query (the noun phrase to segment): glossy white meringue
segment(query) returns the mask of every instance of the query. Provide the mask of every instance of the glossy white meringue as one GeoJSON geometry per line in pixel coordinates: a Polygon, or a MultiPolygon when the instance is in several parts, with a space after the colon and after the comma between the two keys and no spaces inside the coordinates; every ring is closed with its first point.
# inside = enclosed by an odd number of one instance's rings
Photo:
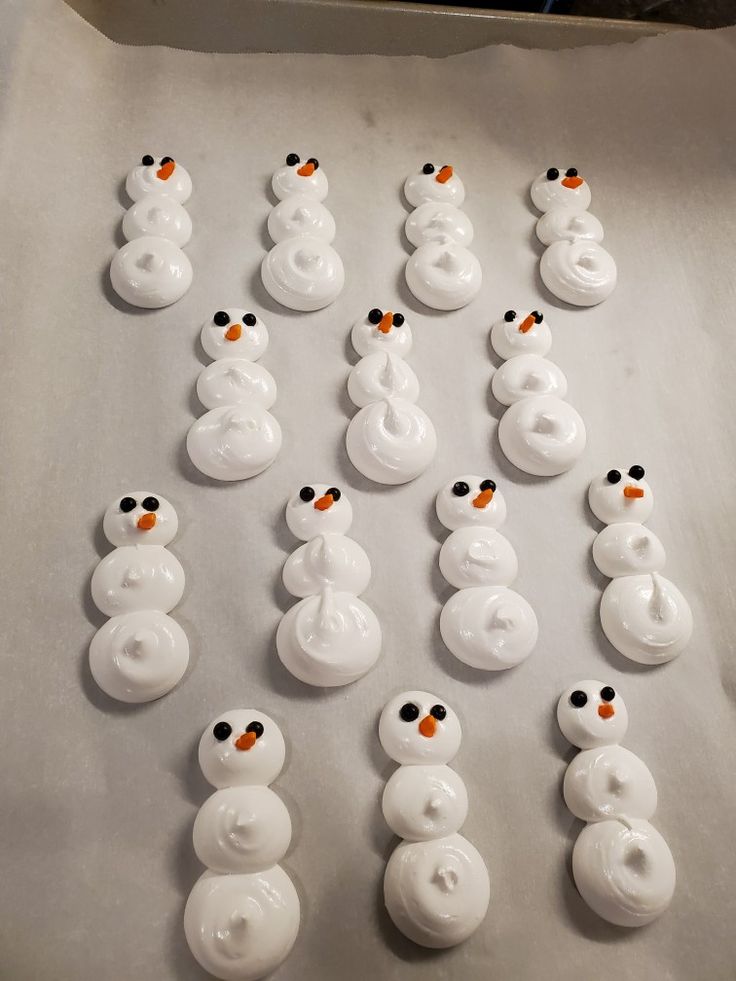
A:
{"type": "Polygon", "coordinates": [[[634,816],[648,820],[654,814],[657,804],[657,790],[651,772],[639,757],[620,745],[607,745],[601,747],[582,751],[576,755],[566,770],[563,783],[563,795],[568,809],[581,820],[590,822],[634,816]]]}
{"type": "Polygon", "coordinates": [[[258,360],[268,348],[269,336],[266,326],[259,317],[241,308],[227,308],[219,312],[227,314],[229,323],[222,325],[215,324],[214,316],[203,324],[200,334],[200,340],[205,353],[214,360],[238,358],[253,361],[258,360]],[[244,322],[246,317],[255,317],[256,323],[250,326],[244,322]]]}
{"type": "Polygon", "coordinates": [[[610,295],[617,283],[617,267],[611,255],[595,241],[577,239],[573,241],[558,241],[551,244],[543,253],[540,263],[540,275],[546,287],[558,298],[570,304],[580,306],[591,306],[600,303],[610,295]]]}
{"type": "Polygon", "coordinates": [[[408,241],[416,248],[429,242],[437,242],[441,243],[454,242],[467,248],[474,238],[474,227],[466,214],[453,204],[446,202],[426,201],[410,213],[406,220],[405,231],[408,241]]]}
{"type": "Polygon", "coordinates": [[[370,479],[383,484],[400,484],[413,480],[428,468],[436,453],[437,439],[433,423],[421,408],[403,399],[397,398],[372,403],[364,407],[350,420],[346,435],[346,445],[348,456],[357,470],[370,479]]]}
{"type": "Polygon", "coordinates": [[[187,435],[186,446],[191,461],[203,474],[218,480],[239,480],[248,479],[262,472],[272,464],[279,452],[282,442],[281,428],[274,416],[255,401],[212,409],[193,423],[187,435]]]}
{"type": "Polygon", "coordinates": [[[408,202],[412,207],[416,208],[427,202],[445,202],[459,207],[463,204],[465,197],[465,190],[461,178],[454,172],[447,181],[441,182],[437,179],[441,171],[441,167],[435,165],[435,169],[431,174],[426,174],[421,170],[408,176],[404,185],[404,194],[408,202]]]}
{"type": "Polygon", "coordinates": [[[630,476],[625,467],[618,467],[613,469],[621,475],[621,479],[613,483],[608,480],[607,473],[596,476],[589,486],[588,495],[588,502],[591,510],[598,519],[605,524],[624,522],[642,524],[650,518],[654,507],[653,489],[643,477],[639,479],[630,476]],[[625,492],[627,488],[634,488],[642,492],[641,496],[628,496],[625,492]]]}
{"type": "Polygon", "coordinates": [[[307,312],[321,309],[333,302],[343,289],[345,278],[343,263],[337,252],[326,242],[313,236],[304,235],[282,240],[271,249],[263,259],[261,270],[263,284],[267,291],[276,301],[290,309],[307,312]]]}
{"type": "Polygon", "coordinates": [[[502,450],[510,462],[526,473],[545,477],[557,475],[571,469],[584,451],[586,443],[585,425],[576,410],[568,403],[554,396],[548,395],[540,397],[524,399],[511,405],[501,418],[498,428],[498,437],[502,450]]]}
{"type": "Polygon", "coordinates": [[[317,199],[306,194],[296,193],[282,200],[269,214],[267,224],[269,236],[276,244],[287,238],[303,235],[309,235],[330,244],[334,240],[336,232],[335,220],[330,211],[317,199]]]}
{"type": "Polygon", "coordinates": [[[173,198],[165,194],[152,193],[145,196],[133,204],[124,215],[122,223],[123,236],[129,241],[145,236],[161,237],[169,240],[181,248],[189,242],[192,232],[192,221],[186,209],[173,198]]]}
{"type": "Polygon", "coordinates": [[[536,231],[537,237],[546,247],[557,241],[567,241],[571,242],[580,239],[591,240],[595,242],[601,242],[604,237],[603,227],[598,219],[588,211],[574,210],[567,208],[556,208],[543,215],[537,222],[536,231]]]}
{"type": "Polygon", "coordinates": [[[689,604],[678,588],[669,580],[657,572],[646,575],[629,575],[613,579],[606,588],[601,599],[600,611],[601,625],[609,641],[618,651],[636,662],[644,664],[659,664],[670,660],[682,653],[692,636],[693,620],[689,604]]]}
{"type": "Polygon", "coordinates": [[[382,711],[379,721],[379,739],[384,750],[391,759],[405,766],[424,765],[446,765],[455,757],[461,744],[462,730],[457,714],[443,699],[425,691],[405,691],[391,698],[382,711]],[[422,731],[422,722],[428,718],[434,719],[432,736],[425,736],[422,731]],[[416,709],[416,717],[408,721],[402,716],[402,709],[409,704],[416,709]],[[437,719],[431,710],[440,705],[445,711],[443,718],[437,719]]]}
{"type": "Polygon", "coordinates": [[[380,329],[378,325],[372,324],[367,315],[354,323],[351,332],[351,342],[358,355],[365,357],[378,352],[385,353],[389,352],[404,359],[410,352],[413,344],[412,328],[406,319],[400,326],[393,325],[385,332],[380,329]]]}
{"type": "Polygon", "coordinates": [[[368,586],[371,576],[371,565],[368,556],[359,544],[342,534],[328,533],[317,535],[295,550],[288,558],[284,566],[282,576],[285,587],[293,595],[301,598],[318,594],[328,585],[335,590],[360,595],[368,586]]]}
{"type": "Polygon", "coordinates": [[[478,586],[509,586],[518,574],[518,562],[514,549],[505,537],[492,528],[472,526],[459,528],[451,533],[443,544],[439,556],[440,571],[445,579],[458,590],[478,586]]]}
{"type": "Polygon", "coordinates": [[[496,487],[489,501],[484,501],[480,485],[487,479],[481,476],[464,474],[443,485],[436,497],[435,506],[438,519],[446,528],[452,531],[470,525],[487,527],[493,529],[500,527],[506,519],[507,509],[503,493],[496,487]],[[469,490],[468,494],[455,494],[455,488],[457,483],[466,484],[469,490]]]}
{"type": "Polygon", "coordinates": [[[295,165],[286,165],[280,168],[272,176],[272,189],[276,197],[282,201],[294,195],[303,195],[317,201],[323,201],[327,196],[329,187],[326,175],[321,166],[308,175],[301,175],[297,172],[308,162],[304,160],[295,165]]]}
{"type": "Polygon", "coordinates": [[[351,369],[347,382],[348,394],[355,405],[361,408],[373,402],[388,398],[400,398],[415,403],[419,395],[419,382],[412,368],[401,358],[387,350],[383,352],[375,352],[364,357],[351,369]]]}
{"type": "Polygon", "coordinates": [[[440,618],[440,632],[445,645],[458,659],[475,668],[492,671],[503,670],[516,666],[534,650],[538,636],[537,618],[530,604],[515,591],[505,587],[480,586],[460,590],[450,597],[443,607],[440,618]]]}
{"type": "Polygon", "coordinates": [[[277,387],[274,378],[266,368],[254,362],[238,357],[215,360],[203,369],[197,380],[196,386],[198,398],[206,409],[211,409],[255,401],[265,409],[270,409],[277,397],[277,387]]]}
{"type": "Polygon", "coordinates": [[[454,770],[444,765],[401,766],[392,774],[385,787],[382,802],[383,815],[391,830],[400,837],[412,841],[421,841],[444,837],[460,830],[467,816],[468,808],[468,797],[464,782],[454,770]]]}
{"type": "Polygon", "coordinates": [[[439,310],[455,310],[464,307],[476,297],[482,285],[482,271],[478,259],[466,248],[453,242],[429,242],[419,247],[408,259],[405,272],[407,285],[415,297],[429,307],[439,310]]]}
{"type": "Polygon", "coordinates": [[[589,185],[583,179],[577,188],[566,187],[563,183],[566,177],[564,170],[559,170],[559,176],[553,180],[548,180],[546,171],[539,175],[534,181],[531,187],[531,197],[535,206],[539,211],[544,212],[561,208],[578,211],[587,211],[591,201],[591,193],[589,185]]]}
{"type": "Polygon", "coordinates": [[[601,573],[610,578],[656,572],[660,572],[665,565],[666,557],[664,547],[657,536],[641,524],[634,522],[619,522],[605,527],[597,536],[593,544],[593,560],[601,573]]]}
{"type": "Polygon", "coordinates": [[[91,583],[92,598],[96,606],[108,617],[144,610],[151,610],[167,613],[179,603],[183,594],[185,582],[184,571],[178,559],[163,546],[148,545],[118,547],[101,559],[93,573],[91,583]]]}
{"type": "Polygon", "coordinates": [[[614,699],[602,699],[601,693],[606,686],[603,682],[594,680],[585,680],[576,683],[563,692],[558,701],[557,710],[557,721],[562,733],[569,742],[582,749],[592,749],[619,743],[625,736],[628,726],[628,712],[624,701],[620,693],[614,692],[614,699]],[[587,698],[581,708],[573,704],[571,698],[573,692],[582,691],[587,698]]]}
{"type": "Polygon", "coordinates": [[[107,509],[103,518],[103,529],[105,536],[111,544],[117,547],[128,545],[154,545],[165,546],[171,543],[177,534],[178,526],[178,517],[175,510],[168,500],[160,495],[147,491],[132,491],[116,499],[107,509]],[[130,498],[136,503],[131,510],[122,511],[121,504],[130,498]],[[153,510],[144,507],[143,502],[153,497],[158,506],[153,510]],[[151,526],[151,514],[156,515],[151,526]]]}
{"type": "Polygon", "coordinates": [[[493,373],[491,386],[493,395],[500,404],[508,406],[522,399],[550,395],[564,400],[567,392],[567,379],[559,367],[551,361],[533,354],[525,354],[513,357],[506,361],[493,373]]]}
{"type": "Polygon", "coordinates": [[[550,351],[552,343],[552,336],[549,324],[544,317],[539,323],[534,322],[524,332],[520,329],[534,313],[527,311],[516,315],[511,321],[507,321],[503,317],[492,325],[490,336],[491,345],[496,354],[503,359],[510,359],[520,355],[536,355],[543,357],[550,351]]]}
{"type": "Polygon", "coordinates": [[[166,177],[158,176],[162,168],[161,158],[157,157],[154,164],[150,166],[142,164],[136,165],[128,174],[126,180],[126,192],[131,199],[136,202],[145,196],[153,193],[166,195],[179,203],[185,203],[192,194],[192,184],[191,177],[183,166],[176,162],[172,173],[166,177]]]}
{"type": "Polygon", "coordinates": [[[340,496],[337,500],[332,496],[328,507],[324,507],[328,490],[339,489],[327,484],[313,482],[306,485],[288,499],[285,511],[285,517],[288,528],[296,538],[306,542],[316,536],[332,534],[345,535],[352,525],[353,511],[351,503],[344,491],[340,491],[340,496]],[[304,500],[301,495],[302,490],[307,494],[308,499],[304,500]],[[311,497],[307,492],[312,491],[311,497]]]}
{"type": "Polygon", "coordinates": [[[192,266],[186,254],[174,243],[161,237],[143,236],[127,243],[116,252],[110,265],[110,278],[113,289],[125,301],[134,306],[152,309],[162,308],[179,300],[190,288],[193,276],[192,266]]]}
{"type": "Polygon", "coordinates": [[[210,723],[201,736],[198,748],[198,761],[205,779],[217,789],[233,786],[266,786],[275,780],[283,768],[286,750],[283,734],[274,720],[258,709],[228,709],[210,723]],[[263,730],[249,748],[240,748],[238,742],[253,723],[259,723],[263,730]],[[214,732],[221,723],[227,723],[231,731],[225,739],[218,739],[214,732]]]}

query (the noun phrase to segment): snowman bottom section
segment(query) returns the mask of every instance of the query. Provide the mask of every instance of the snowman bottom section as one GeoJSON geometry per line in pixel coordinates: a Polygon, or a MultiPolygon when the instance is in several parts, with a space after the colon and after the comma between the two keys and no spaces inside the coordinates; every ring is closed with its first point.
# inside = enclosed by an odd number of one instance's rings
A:
{"type": "Polygon", "coordinates": [[[575,843],[572,860],[573,875],[580,895],[590,908],[606,921],[624,927],[644,926],[657,918],[669,907],[675,889],[676,873],[673,857],[665,840],[647,820],[628,819],[624,821],[608,820],[586,825],[575,843]]]}
{"type": "Polygon", "coordinates": [[[110,278],[113,289],[126,302],[133,306],[150,309],[162,308],[179,300],[190,288],[193,277],[193,270],[189,259],[175,243],[163,237],[143,236],[132,240],[120,248],[113,258],[110,267],[110,278]]]}
{"type": "Polygon", "coordinates": [[[437,447],[437,437],[433,423],[421,408],[402,398],[390,398],[370,404],[359,410],[349,423],[346,435],[346,449],[351,462],[356,469],[369,479],[382,484],[395,485],[409,482],[425,471],[434,458],[437,447]]]}
{"type": "Polygon", "coordinates": [[[576,410],[566,402],[552,394],[523,399],[509,407],[500,420],[498,428],[498,438],[502,451],[510,462],[523,472],[542,477],[554,476],[570,470],[584,451],[586,443],[586,432],[584,422],[576,410]]]}
{"type": "Polygon", "coordinates": [[[284,869],[277,865],[266,871],[253,874],[220,875],[206,871],[194,886],[188,898],[184,914],[184,931],[191,952],[202,968],[223,981],[255,981],[268,975],[284,961],[293,947],[300,925],[300,902],[294,886],[284,869]]]}
{"type": "Polygon", "coordinates": [[[443,838],[419,842],[404,842],[397,847],[389,859],[384,878],[384,897],[387,910],[395,926],[408,938],[419,945],[437,949],[455,946],[469,938],[485,918],[490,899],[490,883],[487,868],[477,849],[461,835],[453,834],[443,838]]]}
{"type": "Polygon", "coordinates": [[[344,287],[345,275],[342,260],[336,251],[326,242],[312,235],[300,235],[295,237],[284,239],[274,246],[263,259],[261,267],[261,276],[264,287],[273,299],[287,308],[302,312],[319,310],[331,304],[339,295],[344,287]]]}
{"type": "Polygon", "coordinates": [[[540,275],[546,287],[553,295],[567,303],[578,306],[592,306],[604,301],[611,293],[617,284],[617,270],[615,262],[609,253],[597,242],[587,239],[577,239],[573,241],[556,241],[545,250],[540,261],[540,275]]]}
{"type": "Polygon", "coordinates": [[[189,644],[184,631],[171,617],[159,611],[143,610],[116,616],[106,622],[93,637],[89,650],[89,661],[91,672],[98,686],[110,697],[128,703],[144,703],[161,697],[173,689],[185,674],[189,660],[189,644]]]}
{"type": "Polygon", "coordinates": [[[408,259],[405,270],[406,282],[413,295],[421,302],[433,309],[450,311],[464,307],[476,297],[482,286],[482,271],[479,261],[469,250],[454,242],[430,242],[420,246],[408,259]]]}
{"type": "Polygon", "coordinates": [[[661,664],[673,659],[685,649],[692,635],[693,625],[692,614],[687,600],[672,582],[656,573],[646,575],[626,576],[613,580],[606,588],[601,599],[600,610],[601,625],[610,643],[623,655],[641,664],[661,664]]]}
{"type": "Polygon", "coordinates": [[[186,443],[188,454],[195,467],[204,474],[216,480],[229,481],[248,479],[264,471],[273,463],[281,448],[282,434],[280,424],[269,411],[253,400],[232,406],[223,406],[211,410],[195,421],[188,433],[186,443]]]}
{"type": "Polygon", "coordinates": [[[534,649],[538,636],[538,622],[533,609],[523,597],[509,588],[480,586],[460,590],[449,598],[442,610],[440,618],[440,633],[445,644],[459,660],[477,669],[495,671],[511,668],[523,661],[534,649]]]}

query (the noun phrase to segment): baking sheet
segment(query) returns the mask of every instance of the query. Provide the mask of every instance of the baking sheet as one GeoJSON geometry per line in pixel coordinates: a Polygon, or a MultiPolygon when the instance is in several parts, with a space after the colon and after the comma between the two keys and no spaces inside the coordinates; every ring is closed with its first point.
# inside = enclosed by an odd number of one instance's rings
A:
{"type": "Polygon", "coordinates": [[[201,980],[182,935],[182,904],[201,869],[191,849],[191,823],[209,791],[195,764],[196,741],[211,717],[234,705],[257,705],[281,722],[290,750],[277,786],[295,821],[293,843],[285,863],[303,898],[303,923],[297,946],[276,978],[486,979],[733,979],[735,962],[733,836],[736,831],[733,494],[736,423],[733,393],[734,31],[677,34],[607,49],[543,52],[498,47],[437,61],[373,57],[218,55],[116,47],[59,2],[5,2],[0,156],[2,409],[0,423],[3,793],[0,799],[0,978],[27,979],[201,980]],[[393,768],[376,741],[376,718],[389,695],[414,686],[434,691],[461,713],[465,739],[454,765],[467,784],[471,803],[465,833],[487,859],[494,894],[487,920],[468,943],[447,953],[425,952],[397,935],[381,909],[380,880],[393,840],[380,815],[380,794],[393,768]],[[656,824],[675,853],[679,883],[671,911],[651,927],[629,933],[600,922],[577,897],[567,867],[578,825],[561,802],[560,780],[573,751],[556,731],[554,708],[561,689],[582,677],[596,677],[622,691],[632,719],[625,744],[650,766],[660,793],[656,824]],[[86,669],[86,646],[102,620],[89,599],[89,577],[106,546],[99,521],[110,500],[139,487],[168,496],[178,510],[181,530],[172,548],[185,566],[188,590],[175,615],[191,638],[192,666],[180,689],[148,707],[121,707],[97,690],[86,669]],[[283,504],[294,488],[323,479],[348,491],[356,511],[352,535],[370,553],[375,575],[364,597],[384,624],[385,652],[377,668],[354,686],[325,693],[305,688],[282,669],[273,649],[276,624],[290,600],[279,583],[281,564],[296,545],[282,519],[283,504]],[[438,611],[451,590],[436,570],[442,532],[432,512],[437,486],[464,470],[496,476],[509,502],[505,533],[520,556],[517,588],[534,606],[540,620],[540,645],[527,662],[511,672],[485,676],[453,660],[438,638],[438,611]],[[598,470],[644,464],[658,500],[650,525],[668,548],[667,574],[691,600],[697,628],[688,654],[657,670],[629,664],[606,644],[596,621],[601,586],[589,555],[596,528],[584,502],[588,481],[598,470]],[[270,471],[247,483],[217,486],[191,469],[182,442],[198,406],[193,388],[204,358],[196,344],[200,322],[227,304],[253,307],[267,319],[272,343],[262,362],[278,380],[284,450],[270,471]],[[342,441],[351,408],[344,393],[351,321],[373,305],[405,311],[417,336],[410,360],[422,384],[421,404],[436,423],[441,451],[427,474],[404,488],[373,488],[349,466],[342,441]],[[587,422],[590,446],[575,471],[551,481],[525,477],[506,464],[498,448],[487,335],[491,320],[510,307],[542,307],[554,328],[553,358],[569,376],[571,400],[587,422]],[[180,303],[158,313],[123,309],[107,288],[107,266],[120,237],[125,171],[144,153],[171,154],[192,172],[194,287],[180,303]],[[307,316],[274,309],[259,284],[270,173],[290,150],[323,161],[348,285],[332,308],[307,316]],[[485,278],[482,294],[469,308],[444,316],[417,309],[404,286],[402,179],[425,160],[451,161],[462,174],[485,278]],[[621,282],[600,308],[575,311],[553,301],[541,286],[528,183],[549,165],[577,166],[588,179],[621,282]]]}

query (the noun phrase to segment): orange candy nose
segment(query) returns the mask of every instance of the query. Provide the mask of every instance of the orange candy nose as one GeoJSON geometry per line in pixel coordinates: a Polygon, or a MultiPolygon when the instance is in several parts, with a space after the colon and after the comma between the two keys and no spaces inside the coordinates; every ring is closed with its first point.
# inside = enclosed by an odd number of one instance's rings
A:
{"type": "Polygon", "coordinates": [[[157,172],[156,176],[162,180],[167,180],[171,177],[174,172],[176,166],[174,161],[170,161],[162,166],[157,172]]]}
{"type": "Polygon", "coordinates": [[[421,734],[427,738],[431,738],[435,734],[437,722],[433,716],[428,715],[421,720],[418,727],[421,734]]]}
{"type": "Polygon", "coordinates": [[[390,331],[393,325],[393,312],[385,312],[379,324],[377,325],[379,330],[386,335],[390,331]]]}
{"type": "Polygon", "coordinates": [[[493,492],[490,488],[486,490],[482,491],[474,498],[472,503],[475,508],[482,509],[486,507],[489,504],[493,497],[493,492]]]}
{"type": "Polygon", "coordinates": [[[137,522],[137,528],[145,531],[150,530],[156,525],[156,514],[149,512],[147,512],[140,516],[137,522]]]}
{"type": "Polygon", "coordinates": [[[242,332],[242,328],[239,322],[231,325],[225,333],[225,338],[229,341],[235,341],[240,339],[242,332]]]}
{"type": "Polygon", "coordinates": [[[571,189],[576,189],[584,183],[583,179],[577,176],[572,177],[565,177],[561,182],[564,187],[571,189]]]}
{"type": "Polygon", "coordinates": [[[521,333],[525,333],[529,331],[534,325],[536,321],[534,315],[530,313],[523,321],[518,328],[521,333]]]}
{"type": "Polygon", "coordinates": [[[307,177],[312,176],[315,170],[314,164],[308,162],[303,165],[296,171],[299,176],[307,177]]]}
{"type": "Polygon", "coordinates": [[[453,170],[452,166],[444,165],[436,175],[436,181],[442,184],[446,183],[453,175],[453,170]]]}
{"type": "Polygon", "coordinates": [[[334,497],[330,494],[326,494],[315,501],[314,508],[320,511],[325,511],[329,509],[334,503],[334,497]]]}
{"type": "Polygon", "coordinates": [[[250,750],[256,742],[257,737],[255,732],[245,732],[235,741],[235,745],[238,750],[245,751],[250,750]]]}
{"type": "Polygon", "coordinates": [[[625,497],[631,499],[642,498],[644,495],[644,489],[631,485],[624,486],[623,492],[625,497]]]}
{"type": "Polygon", "coordinates": [[[598,706],[598,713],[600,717],[604,719],[608,719],[614,716],[615,710],[613,706],[609,703],[603,703],[598,706]]]}

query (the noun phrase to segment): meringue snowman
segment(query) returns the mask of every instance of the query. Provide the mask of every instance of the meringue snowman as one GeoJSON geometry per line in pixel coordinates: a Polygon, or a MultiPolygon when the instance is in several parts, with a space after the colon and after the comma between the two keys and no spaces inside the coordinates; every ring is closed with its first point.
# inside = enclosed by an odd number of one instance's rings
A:
{"type": "Polygon", "coordinates": [[[473,227],[469,220],[459,209],[465,198],[465,190],[462,181],[449,164],[439,167],[427,162],[419,173],[412,174],[405,180],[404,193],[407,200],[415,209],[406,220],[405,230],[408,241],[417,248],[406,263],[405,276],[411,293],[424,304],[437,310],[454,310],[466,306],[478,293],[482,284],[482,272],[479,261],[467,248],[473,238],[473,227]]]}
{"type": "Polygon", "coordinates": [[[419,395],[419,382],[414,372],[403,358],[412,348],[412,330],[402,313],[373,308],[353,325],[350,338],[361,359],[351,370],[347,381],[348,395],[359,410],[350,422],[346,434],[346,449],[351,462],[363,475],[380,484],[402,484],[414,479],[426,470],[435,456],[437,444],[435,429],[429,417],[415,403],[419,395]]]}
{"type": "Polygon", "coordinates": [[[540,272],[542,280],[553,295],[570,304],[578,306],[593,306],[605,300],[614,289],[617,281],[617,269],[613,258],[600,244],[603,238],[602,224],[587,211],[591,201],[590,187],[573,167],[562,173],[555,166],[536,178],[532,185],[531,196],[535,207],[543,213],[537,224],[537,237],[547,247],[540,260],[540,272]]]}
{"type": "Polygon", "coordinates": [[[292,830],[290,815],[284,803],[268,786],[280,775],[285,759],[285,741],[276,723],[264,713],[250,709],[237,709],[223,713],[204,731],[199,744],[199,763],[206,780],[217,789],[198,811],[193,830],[193,848],[206,870],[192,888],[184,911],[184,932],[193,956],[206,971],[224,981],[254,981],[271,973],[288,957],[300,927],[300,904],[294,885],[279,863],[289,848],[292,830]]]}
{"type": "Polygon", "coordinates": [[[328,192],[328,181],[316,158],[312,157],[303,163],[297,154],[289,153],[284,166],[275,172],[272,178],[272,189],[279,202],[268,218],[268,231],[275,244],[262,260],[261,275],[264,286],[273,299],[290,309],[304,312],[322,309],[332,303],[343,290],[345,276],[341,258],[330,244],[335,236],[335,219],[322,203],[328,192]]]}
{"type": "Polygon", "coordinates": [[[612,687],[599,681],[587,680],[573,685],[560,696],[557,708],[558,724],[565,738],[582,750],[567,767],[563,783],[563,796],[570,811],[586,824],[574,845],[572,863],[573,877],[583,900],[604,920],[623,927],[643,926],[658,918],[668,907],[674,893],[676,874],[673,857],[664,839],[649,822],[657,807],[657,791],[651,772],[638,757],[619,745],[627,730],[628,714],[622,698],[612,687]]]}
{"type": "Polygon", "coordinates": [[[168,614],[179,602],[184,592],[185,576],[180,563],[167,547],[177,534],[178,520],[173,506],[161,496],[142,491],[128,494],[112,503],[104,515],[103,530],[114,549],[99,562],[92,575],[91,592],[94,603],[109,619],[95,634],[89,648],[90,670],[96,682],[111,698],[130,703],[140,703],[157,699],[170,691],[180,681],[188,665],[189,645],[183,630],[168,614]]]}
{"type": "Polygon", "coordinates": [[[114,256],[110,268],[111,283],[116,293],[124,300],[134,306],[153,309],[167,306],[181,298],[190,288],[193,276],[191,263],[181,248],[190,240],[192,229],[191,219],[182,205],[191,195],[192,183],[188,172],[170,157],[155,158],[145,154],[140,165],[133,168],[126,180],[126,191],[134,203],[123,218],[122,229],[127,242],[114,256]]]}
{"type": "Polygon", "coordinates": [[[287,501],[285,514],[288,527],[303,544],[290,555],[283,568],[283,581],[286,589],[301,600],[286,612],[279,624],[276,638],[277,654],[287,670],[304,683],[320,687],[334,687],[352,683],[373,668],[380,654],[382,638],[380,626],[374,612],[358,597],[368,586],[371,576],[371,563],[362,547],[346,536],[352,522],[352,507],[346,496],[339,488],[325,484],[312,483],[304,486],[287,501]]]}
{"type": "Polygon", "coordinates": [[[490,898],[490,884],[487,869],[478,851],[459,832],[467,816],[468,798],[464,782],[448,765],[459,750],[462,735],[460,723],[454,711],[442,700],[426,692],[407,691],[389,700],[379,720],[379,739],[386,754],[400,765],[386,784],[382,802],[383,814],[392,831],[403,839],[391,855],[384,876],[384,899],[388,913],[398,929],[413,942],[431,949],[449,948],[467,940],[485,918],[490,898]]]}
{"type": "Polygon", "coordinates": [[[661,664],[673,659],[685,649],[692,635],[693,621],[689,604],[678,588],[661,574],[666,559],[664,547],[656,535],[644,526],[654,507],[653,491],[645,479],[645,469],[638,464],[627,468],[615,468],[593,480],[588,491],[589,505],[595,516],[607,526],[597,536],[593,545],[593,558],[598,569],[613,580],[604,591],[600,606],[600,617],[603,630],[611,644],[628,658],[642,664],[661,664]]]}
{"type": "Polygon", "coordinates": [[[452,532],[442,545],[439,558],[440,571],[446,580],[458,590],[444,605],[440,618],[440,630],[444,643],[458,659],[475,668],[491,671],[503,670],[516,666],[532,652],[538,638],[538,625],[534,611],[525,599],[508,587],[515,580],[518,570],[517,557],[510,543],[497,529],[506,518],[506,504],[493,479],[472,475],[464,475],[444,485],[436,497],[436,510],[439,521],[452,532]]]}
{"type": "Polygon", "coordinates": [[[524,472],[537,476],[554,476],[570,470],[584,451],[586,443],[585,425],[576,410],[566,402],[567,380],[559,367],[545,357],[551,347],[552,337],[548,322],[539,310],[526,313],[508,310],[501,319],[493,324],[490,335],[491,347],[505,362],[494,373],[491,386],[495,399],[508,408],[499,421],[498,436],[501,448],[509,461],[524,472]]]}
{"type": "Polygon", "coordinates": [[[273,463],[281,447],[282,435],[279,423],[269,411],[276,399],[277,389],[272,375],[256,361],[267,349],[269,339],[266,326],[257,315],[239,308],[228,308],[216,312],[201,328],[200,339],[203,349],[214,361],[200,373],[197,383],[197,396],[208,411],[193,423],[188,433],[186,443],[189,456],[196,468],[213,479],[228,481],[248,479],[264,471],[273,463]]]}

